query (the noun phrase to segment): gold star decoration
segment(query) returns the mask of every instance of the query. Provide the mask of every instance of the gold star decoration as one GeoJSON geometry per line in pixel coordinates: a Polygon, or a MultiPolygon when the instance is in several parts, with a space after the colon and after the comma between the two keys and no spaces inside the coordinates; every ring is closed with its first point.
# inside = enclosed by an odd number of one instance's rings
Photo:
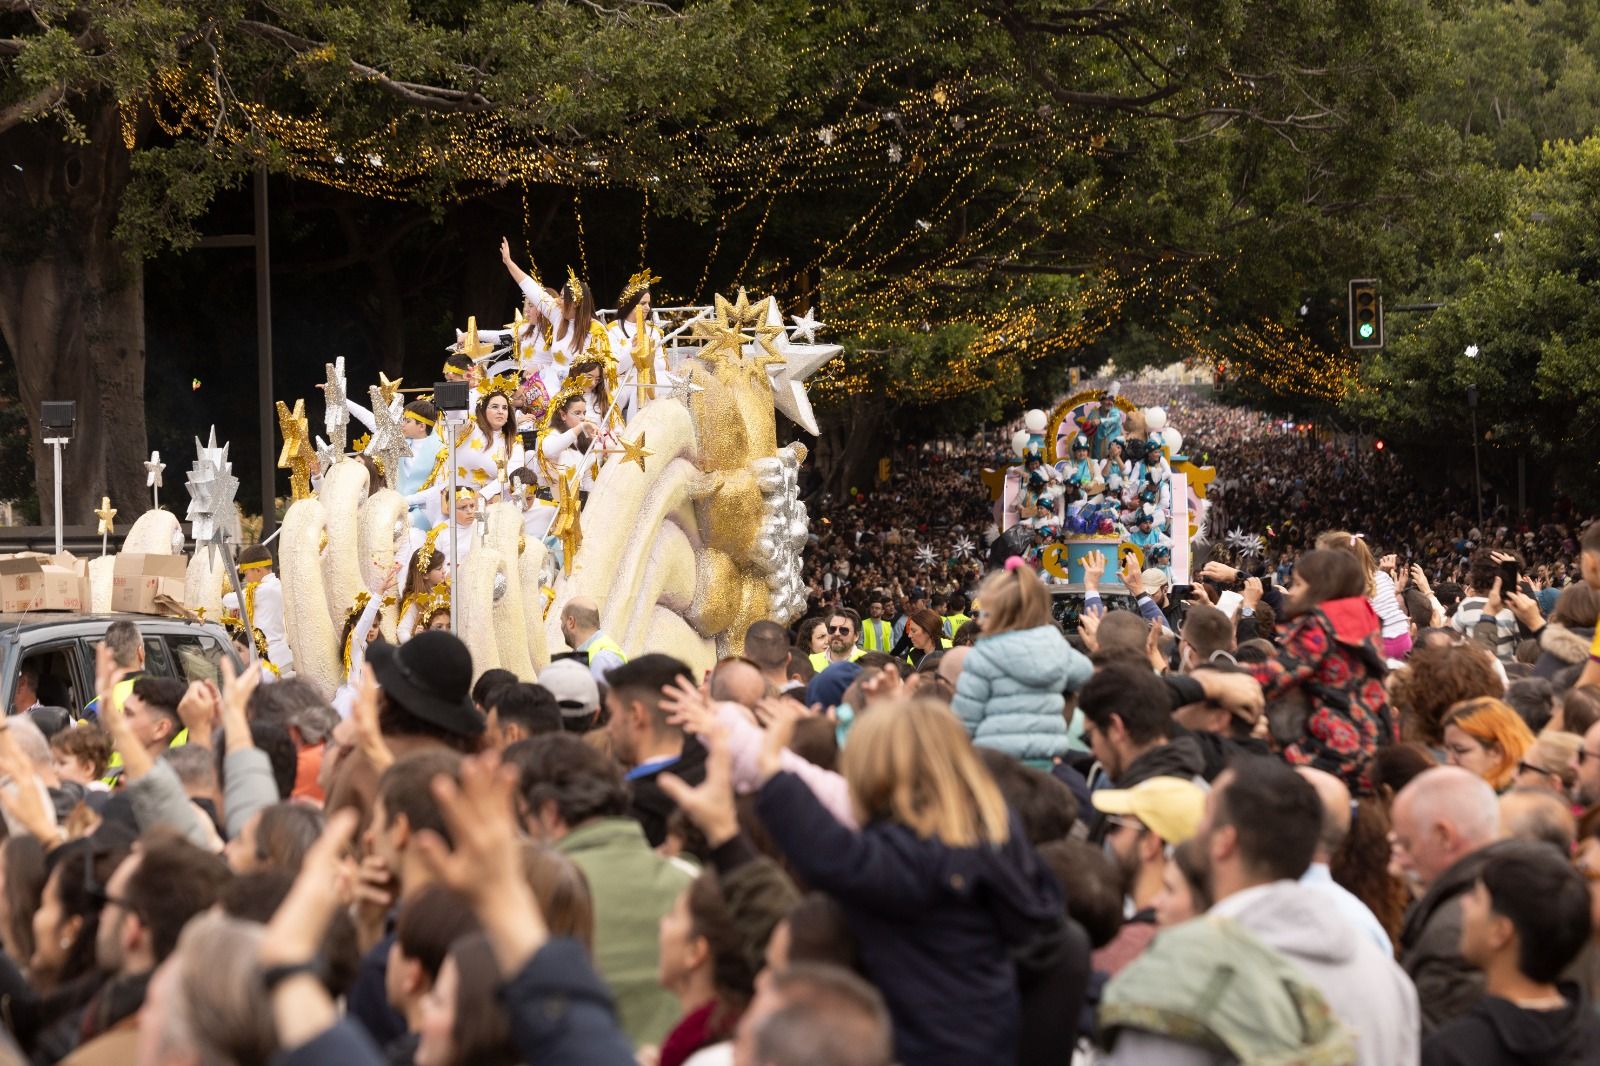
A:
{"type": "Polygon", "coordinates": [[[480,359],[492,353],[493,347],[480,341],[478,333],[475,316],[469,318],[466,330],[458,344],[459,350],[475,362],[480,359]]]}
{"type": "Polygon", "coordinates": [[[381,370],[379,374],[380,383],[378,387],[384,405],[392,404],[398,395],[404,378],[389,379],[381,370]]]}
{"type": "Polygon", "coordinates": [[[103,496],[100,508],[93,511],[99,520],[97,532],[102,536],[115,534],[113,520],[118,512],[116,508],[111,507],[109,497],[103,496]]]}
{"type": "Polygon", "coordinates": [[[737,301],[731,303],[719,294],[714,297],[714,312],[712,317],[694,320],[691,327],[692,338],[706,342],[698,357],[708,364],[713,364],[721,358],[742,356],[743,345],[755,339],[743,330],[742,325],[750,313],[747,297],[741,288],[737,301]]]}
{"type": "Polygon", "coordinates": [[[280,429],[284,439],[284,444],[278,460],[278,468],[291,470],[291,497],[297,501],[311,496],[311,473],[317,462],[316,454],[309,441],[309,431],[303,399],[297,399],[292,410],[282,401],[276,403],[280,429]]]}
{"type": "Polygon", "coordinates": [[[522,334],[528,322],[523,315],[520,305],[516,310],[513,320],[502,328],[510,330],[512,341],[513,357],[520,367],[523,359],[523,341],[522,334]]]}
{"type": "Polygon", "coordinates": [[[605,454],[623,456],[622,462],[636,462],[641,471],[645,471],[645,460],[655,453],[645,447],[645,432],[641,431],[635,440],[631,441],[625,438],[619,437],[618,442],[621,446],[620,450],[608,450],[605,454]]]}
{"type": "Polygon", "coordinates": [[[574,565],[576,553],[582,542],[581,519],[581,503],[579,493],[578,471],[574,468],[564,468],[557,477],[555,482],[557,513],[551,524],[550,533],[560,539],[563,549],[563,566],[569,575],[574,565]]]}

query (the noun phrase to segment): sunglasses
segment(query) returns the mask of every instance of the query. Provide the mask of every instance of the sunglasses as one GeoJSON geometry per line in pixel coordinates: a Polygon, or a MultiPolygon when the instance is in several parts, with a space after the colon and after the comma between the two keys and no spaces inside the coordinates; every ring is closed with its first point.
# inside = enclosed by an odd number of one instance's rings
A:
{"type": "Polygon", "coordinates": [[[1532,773],[1554,779],[1559,780],[1561,776],[1559,772],[1547,769],[1530,763],[1526,761],[1521,761],[1517,764],[1519,773],[1532,773]]]}
{"type": "Polygon", "coordinates": [[[831,634],[848,634],[852,631],[852,627],[848,625],[840,626],[833,626],[829,625],[826,630],[831,634]]]}

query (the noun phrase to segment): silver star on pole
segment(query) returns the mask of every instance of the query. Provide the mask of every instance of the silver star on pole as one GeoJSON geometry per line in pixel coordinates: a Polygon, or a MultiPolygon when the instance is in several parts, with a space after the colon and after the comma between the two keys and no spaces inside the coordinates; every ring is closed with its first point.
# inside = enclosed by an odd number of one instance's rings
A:
{"type": "Polygon", "coordinates": [[[374,424],[374,431],[365,451],[366,455],[375,459],[381,465],[386,485],[390,488],[397,488],[402,461],[412,454],[410,441],[406,439],[401,431],[403,407],[398,396],[392,404],[385,403],[379,386],[369,386],[374,424]]]}
{"type": "Polygon", "coordinates": [[[814,316],[815,308],[809,308],[804,315],[789,316],[792,323],[791,338],[803,338],[809,343],[815,343],[815,336],[818,331],[826,328],[826,323],[820,321],[814,316]]]}
{"type": "Polygon", "coordinates": [[[347,404],[345,369],[344,357],[340,356],[332,363],[325,364],[326,379],[323,391],[325,406],[325,429],[337,455],[342,456],[347,446],[347,429],[349,421],[349,412],[347,404]]]}
{"type": "Polygon", "coordinates": [[[773,391],[775,407],[812,436],[818,436],[820,432],[804,383],[814,372],[841,352],[840,345],[794,344],[782,328],[782,318],[775,300],[767,300],[766,325],[779,329],[770,344],[783,359],[783,363],[769,362],[766,367],[773,391]]]}
{"type": "Polygon", "coordinates": [[[147,487],[152,488],[152,508],[159,508],[159,491],[163,484],[163,473],[166,467],[165,463],[161,462],[159,451],[152,450],[149,461],[144,464],[147,475],[147,487]]]}
{"type": "Polygon", "coordinates": [[[232,528],[235,512],[235,496],[239,487],[239,480],[231,474],[231,464],[227,459],[228,445],[217,446],[214,426],[210,429],[209,442],[203,446],[196,437],[197,458],[188,475],[187,486],[191,500],[186,516],[193,524],[192,535],[197,544],[204,543],[213,546],[222,543],[227,531],[232,528]]]}

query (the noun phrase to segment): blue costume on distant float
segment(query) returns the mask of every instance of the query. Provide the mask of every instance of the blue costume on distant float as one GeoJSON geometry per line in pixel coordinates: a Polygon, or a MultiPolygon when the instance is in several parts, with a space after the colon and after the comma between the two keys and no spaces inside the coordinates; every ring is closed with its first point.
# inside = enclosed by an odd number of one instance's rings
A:
{"type": "Polygon", "coordinates": [[[1108,394],[1101,399],[1094,436],[1092,455],[1096,459],[1103,459],[1107,457],[1111,442],[1123,440],[1125,435],[1125,415],[1116,405],[1112,396],[1108,394]]]}

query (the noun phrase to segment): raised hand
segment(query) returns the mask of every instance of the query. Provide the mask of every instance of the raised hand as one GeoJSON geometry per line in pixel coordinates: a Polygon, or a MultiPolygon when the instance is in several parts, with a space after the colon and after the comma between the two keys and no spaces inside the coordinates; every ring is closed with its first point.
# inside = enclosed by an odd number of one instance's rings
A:
{"type": "Polygon", "coordinates": [[[758,775],[763,783],[778,773],[781,768],[781,754],[791,744],[796,723],[800,715],[791,705],[781,704],[775,710],[774,716],[767,726],[764,745],[758,760],[758,775]]]}
{"type": "Polygon", "coordinates": [[[667,717],[668,722],[696,735],[705,735],[715,728],[716,720],[715,711],[706,693],[683,678],[677,678],[670,684],[663,687],[660,705],[667,717]]]}
{"type": "Polygon", "coordinates": [[[488,937],[503,974],[515,975],[549,937],[544,917],[522,871],[521,850],[513,801],[517,786],[515,767],[502,767],[497,753],[490,752],[463,760],[460,786],[444,775],[435,778],[431,788],[454,841],[453,847],[432,831],[422,830],[416,842],[420,855],[437,880],[470,899],[488,937]]]}
{"type": "Polygon", "coordinates": [[[738,833],[738,821],[732,782],[732,758],[725,730],[718,726],[702,738],[708,750],[705,775],[701,784],[691,787],[674,774],[664,773],[658,776],[659,785],[668,796],[703,831],[710,846],[714,848],[734,838],[738,833]]]}

